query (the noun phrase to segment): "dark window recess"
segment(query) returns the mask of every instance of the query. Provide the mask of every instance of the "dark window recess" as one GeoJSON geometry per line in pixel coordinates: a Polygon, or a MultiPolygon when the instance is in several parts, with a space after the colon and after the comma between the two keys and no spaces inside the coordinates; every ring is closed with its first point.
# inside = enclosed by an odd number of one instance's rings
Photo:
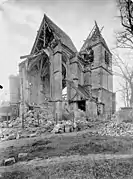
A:
{"type": "Polygon", "coordinates": [[[78,101],[78,108],[84,111],[86,111],[86,105],[85,100],[80,100],[82,101],[78,101]]]}
{"type": "Polygon", "coordinates": [[[64,65],[62,65],[62,88],[63,90],[66,86],[66,67],[65,69],[64,65]]]}
{"type": "Polygon", "coordinates": [[[100,115],[101,113],[101,109],[99,105],[97,107],[97,115],[100,115]]]}
{"type": "Polygon", "coordinates": [[[108,66],[109,64],[109,55],[105,50],[105,62],[108,66]]]}

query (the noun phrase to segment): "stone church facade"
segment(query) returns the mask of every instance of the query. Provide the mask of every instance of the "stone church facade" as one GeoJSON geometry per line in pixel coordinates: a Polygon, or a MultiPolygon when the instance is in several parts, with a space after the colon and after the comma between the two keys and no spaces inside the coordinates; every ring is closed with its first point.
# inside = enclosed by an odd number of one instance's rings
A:
{"type": "Polygon", "coordinates": [[[46,104],[58,121],[62,119],[63,107],[64,102],[68,106],[70,110],[79,108],[85,111],[88,116],[93,115],[99,115],[103,114],[110,115],[115,112],[115,93],[113,93],[113,85],[112,62],[112,55],[104,39],[101,34],[96,22],[94,27],[79,52],[77,50],[69,36],[64,32],[54,23],[45,15],[44,16],[32,49],[30,55],[25,56],[21,57],[27,59],[19,64],[20,88],[20,113],[21,115],[27,105],[41,106],[46,104]],[[79,55],[83,52],[89,53],[85,51],[89,47],[93,52],[93,60],[86,62],[85,59],[85,55],[79,55]],[[66,88],[66,94],[64,99],[62,92],[66,88]]]}

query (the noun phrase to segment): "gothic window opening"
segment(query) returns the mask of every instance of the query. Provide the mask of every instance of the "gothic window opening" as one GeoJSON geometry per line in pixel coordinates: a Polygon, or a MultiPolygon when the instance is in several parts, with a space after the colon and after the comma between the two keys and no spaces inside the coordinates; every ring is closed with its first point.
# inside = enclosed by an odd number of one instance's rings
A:
{"type": "Polygon", "coordinates": [[[66,79],[66,69],[64,65],[62,63],[62,96],[65,100],[67,97],[67,92],[66,79]]]}
{"type": "Polygon", "coordinates": [[[109,64],[109,53],[108,55],[107,51],[105,51],[105,62],[108,66],[109,64]]]}

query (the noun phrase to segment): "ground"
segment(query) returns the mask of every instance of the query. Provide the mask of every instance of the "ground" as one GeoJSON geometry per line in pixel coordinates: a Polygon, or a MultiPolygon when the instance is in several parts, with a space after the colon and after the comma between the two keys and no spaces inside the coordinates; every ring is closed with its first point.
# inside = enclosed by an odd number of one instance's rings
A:
{"type": "Polygon", "coordinates": [[[35,138],[31,138],[8,141],[0,143],[0,160],[10,157],[14,156],[18,162],[10,166],[1,166],[0,169],[1,176],[0,179],[43,179],[47,178],[54,179],[82,179],[104,179],[102,178],[111,179],[129,179],[133,178],[133,137],[120,137],[98,136],[93,136],[87,131],[62,134],[53,134],[45,136],[45,135],[35,138]],[[21,152],[25,152],[29,155],[21,161],[18,160],[16,156],[21,152]]]}

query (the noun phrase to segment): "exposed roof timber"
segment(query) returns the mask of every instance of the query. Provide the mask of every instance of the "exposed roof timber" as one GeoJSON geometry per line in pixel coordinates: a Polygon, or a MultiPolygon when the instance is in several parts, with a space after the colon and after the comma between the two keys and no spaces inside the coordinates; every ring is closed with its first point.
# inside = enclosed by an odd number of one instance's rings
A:
{"type": "Polygon", "coordinates": [[[40,54],[33,58],[32,59],[32,60],[28,62],[28,71],[29,71],[41,60],[43,60],[41,59],[47,55],[43,54],[40,53],[40,54]]]}
{"type": "Polygon", "coordinates": [[[45,31],[47,26],[50,32],[51,31],[52,31],[54,35],[54,36],[56,39],[60,39],[62,44],[67,47],[70,51],[70,53],[74,52],[73,53],[77,52],[77,50],[69,36],[63,31],[55,24],[44,14],[43,20],[42,21],[38,32],[34,43],[33,47],[31,51],[31,54],[33,54],[37,45],[38,40],[39,40],[42,29],[44,32],[44,44],[45,42],[46,36],[45,31]]]}

